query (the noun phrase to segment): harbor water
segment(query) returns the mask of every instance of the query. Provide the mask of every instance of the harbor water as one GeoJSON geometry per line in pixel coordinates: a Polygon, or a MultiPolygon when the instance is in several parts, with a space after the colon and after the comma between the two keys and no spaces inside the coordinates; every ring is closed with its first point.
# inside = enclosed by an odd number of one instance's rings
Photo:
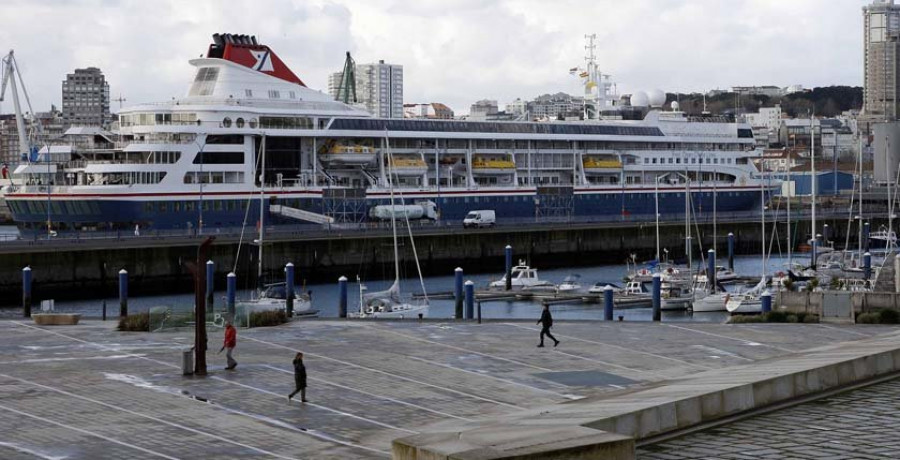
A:
{"type": "MultiPolygon", "coordinates": [[[[578,274],[584,293],[596,283],[621,285],[628,268],[624,265],[605,265],[572,269],[539,270],[540,279],[558,284],[570,275],[578,274]]],[[[481,302],[481,313],[483,319],[537,319],[540,315],[541,304],[535,301],[515,300],[481,302]]],[[[154,307],[168,307],[178,311],[190,311],[193,307],[193,294],[135,297],[129,299],[129,313],[145,312],[154,307]]],[[[105,301],[108,318],[114,318],[119,312],[118,298],[107,298],[59,302],[54,305],[57,312],[79,313],[87,317],[101,317],[105,301]]],[[[336,279],[334,284],[297,285],[298,289],[312,292],[312,305],[320,311],[320,317],[333,318],[338,317],[338,287],[336,279]]],[[[572,303],[551,305],[551,310],[556,319],[567,320],[603,320],[603,303],[572,303]]],[[[664,311],[662,321],[688,321],[723,322],[729,317],[726,312],[692,313],[688,311],[664,311]]],[[[735,260],[735,272],[743,276],[762,276],[762,262],[759,256],[737,256],[735,260]]],[[[453,273],[446,276],[424,278],[425,291],[431,293],[447,293],[453,290],[453,273]]],[[[453,318],[455,307],[454,300],[430,300],[429,319],[453,318]]],[[[624,308],[615,310],[615,318],[621,317],[625,321],[651,321],[652,315],[651,308],[624,308]]],[[[465,274],[465,280],[472,280],[479,289],[485,289],[490,282],[500,278],[503,273],[465,274]]],[[[353,274],[350,274],[348,310],[352,312],[359,309],[359,286],[353,274]]],[[[422,286],[414,273],[409,273],[407,278],[401,280],[401,293],[422,293],[422,286]]],[[[386,280],[369,282],[362,280],[368,291],[373,292],[387,289],[393,281],[386,280]]],[[[768,263],[769,272],[783,269],[788,259],[774,256],[768,263]]],[[[21,308],[0,310],[0,314],[6,317],[16,317],[21,315],[21,308]]],[[[215,295],[215,308],[220,309],[225,305],[223,290],[215,295]]],[[[238,299],[250,299],[252,291],[238,291],[238,299]]],[[[298,267],[298,278],[302,280],[302,267],[298,267]]],[[[724,257],[719,260],[718,265],[727,265],[724,257]]],[[[728,289],[741,289],[738,285],[728,289]]],[[[795,257],[794,262],[803,261],[795,257]]]]}

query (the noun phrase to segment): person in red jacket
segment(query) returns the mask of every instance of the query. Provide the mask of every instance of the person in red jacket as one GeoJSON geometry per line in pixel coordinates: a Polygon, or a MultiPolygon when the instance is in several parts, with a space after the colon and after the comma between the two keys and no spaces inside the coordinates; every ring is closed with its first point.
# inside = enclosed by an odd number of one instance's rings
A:
{"type": "Polygon", "coordinates": [[[231,320],[226,322],[223,347],[219,351],[220,354],[222,350],[226,350],[227,364],[226,370],[230,370],[235,368],[237,364],[232,355],[234,349],[236,345],[236,330],[233,326],[231,320]]]}

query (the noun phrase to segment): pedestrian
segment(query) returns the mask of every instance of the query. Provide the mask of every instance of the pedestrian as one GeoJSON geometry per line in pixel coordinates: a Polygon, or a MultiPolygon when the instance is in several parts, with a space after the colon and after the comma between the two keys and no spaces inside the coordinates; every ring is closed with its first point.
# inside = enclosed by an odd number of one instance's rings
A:
{"type": "Polygon", "coordinates": [[[140,235],[140,229],[139,224],[136,224],[135,227],[134,231],[134,235],[135,237],[139,237],[140,235]]]}
{"type": "Polygon", "coordinates": [[[554,348],[560,343],[550,332],[553,322],[551,314],[549,310],[549,305],[544,303],[542,313],[540,318],[537,323],[543,325],[540,334],[540,343],[537,347],[544,347],[544,337],[545,335],[554,341],[554,348]]]}
{"type": "Polygon", "coordinates": [[[235,368],[237,364],[232,355],[236,344],[236,330],[230,320],[228,320],[225,327],[224,342],[222,347],[219,351],[220,354],[224,350],[226,350],[227,363],[226,370],[230,370],[235,368]]]}
{"type": "Polygon", "coordinates": [[[306,390],[307,382],[306,369],[303,360],[303,352],[297,352],[292,362],[294,367],[295,390],[288,396],[289,403],[298,392],[301,394],[301,402],[309,402],[306,398],[306,390]]]}

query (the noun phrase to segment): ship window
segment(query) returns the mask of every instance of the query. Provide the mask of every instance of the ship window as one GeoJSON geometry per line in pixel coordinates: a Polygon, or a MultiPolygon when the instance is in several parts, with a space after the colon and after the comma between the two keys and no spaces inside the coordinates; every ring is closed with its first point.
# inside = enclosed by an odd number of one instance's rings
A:
{"type": "Polygon", "coordinates": [[[223,120],[222,125],[223,127],[228,128],[231,126],[231,120],[229,117],[225,117],[223,120]]]}
{"type": "Polygon", "coordinates": [[[235,124],[237,128],[243,128],[244,126],[244,119],[242,118],[237,118],[235,124]]]}
{"type": "Polygon", "coordinates": [[[200,152],[194,157],[193,164],[218,164],[244,164],[244,152],[200,152]]]}
{"type": "Polygon", "coordinates": [[[275,90],[269,90],[268,92],[269,98],[273,99],[277,99],[280,98],[280,94],[279,91],[275,90]]]}
{"type": "Polygon", "coordinates": [[[251,89],[245,89],[245,97],[250,98],[252,98],[253,94],[251,89]]]}
{"type": "Polygon", "coordinates": [[[250,128],[253,129],[255,129],[256,128],[258,124],[257,119],[253,118],[251,118],[248,123],[250,128]]]}
{"type": "Polygon", "coordinates": [[[296,99],[296,93],[294,91],[290,91],[289,94],[290,99],[296,99]]]}

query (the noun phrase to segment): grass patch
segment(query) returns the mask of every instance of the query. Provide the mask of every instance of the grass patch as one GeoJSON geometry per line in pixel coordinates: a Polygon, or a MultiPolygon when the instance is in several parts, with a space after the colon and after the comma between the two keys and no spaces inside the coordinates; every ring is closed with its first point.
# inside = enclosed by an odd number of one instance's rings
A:
{"type": "Polygon", "coordinates": [[[288,322],[288,318],[286,312],[282,310],[272,310],[270,311],[250,312],[249,327],[267,327],[280,325],[288,322]]]}
{"type": "Polygon", "coordinates": [[[773,311],[765,314],[751,315],[735,315],[730,318],[728,324],[745,324],[768,323],[818,323],[819,319],[818,315],[807,313],[791,313],[780,311],[773,311]]]}
{"type": "Polygon", "coordinates": [[[148,312],[130,315],[120,318],[118,326],[118,330],[121,331],[148,332],[150,329],[150,316],[148,312]]]}

